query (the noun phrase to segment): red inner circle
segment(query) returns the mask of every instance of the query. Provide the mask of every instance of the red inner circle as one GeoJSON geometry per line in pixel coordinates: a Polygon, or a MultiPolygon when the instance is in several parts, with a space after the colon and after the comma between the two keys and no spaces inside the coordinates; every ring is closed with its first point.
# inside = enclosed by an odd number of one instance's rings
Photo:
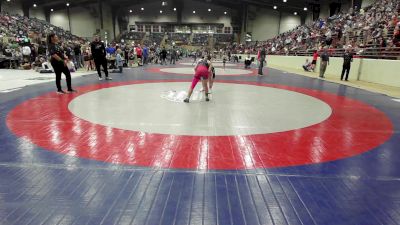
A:
{"type": "Polygon", "coordinates": [[[72,100],[80,95],[103,88],[134,84],[168,82],[188,82],[188,80],[158,80],[156,81],[142,81],[107,83],[93,85],[78,88],[78,94],[68,95],[59,95],[51,93],[28,100],[15,107],[7,116],[7,124],[10,130],[16,134],[47,150],[76,157],[120,164],[151,167],[193,169],[248,169],[281,167],[319,163],[351,157],[370,150],[380,145],[389,139],[393,133],[393,126],[389,118],[381,111],[360,101],[322,91],[279,85],[262,84],[251,82],[226,81],[222,82],[278,88],[301,93],[320,99],[329,105],[333,111],[332,115],[325,121],[305,128],[282,132],[267,134],[236,136],[195,136],[156,134],[125,130],[103,126],[86,121],[75,116],[68,110],[68,105],[72,100]]]}

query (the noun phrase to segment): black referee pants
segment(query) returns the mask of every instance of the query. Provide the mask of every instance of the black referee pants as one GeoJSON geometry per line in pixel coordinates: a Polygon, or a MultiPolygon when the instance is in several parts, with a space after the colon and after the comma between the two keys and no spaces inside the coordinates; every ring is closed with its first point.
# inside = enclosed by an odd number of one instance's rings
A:
{"type": "Polygon", "coordinates": [[[54,62],[50,64],[52,65],[52,66],[56,75],[56,81],[57,91],[61,91],[62,90],[61,83],[61,76],[64,72],[66,79],[68,91],[70,91],[72,90],[71,81],[71,75],[69,70],[67,66],[64,65],[64,62],[54,62]]]}
{"type": "Polygon", "coordinates": [[[101,74],[101,69],[100,67],[102,66],[105,73],[105,76],[108,77],[107,61],[104,57],[104,59],[94,59],[95,64],[98,75],[101,79],[102,75],[101,74]]]}
{"type": "Polygon", "coordinates": [[[345,80],[347,81],[348,79],[349,74],[351,66],[351,64],[343,64],[343,67],[341,75],[341,80],[343,80],[344,78],[345,73],[346,73],[345,80]]]}

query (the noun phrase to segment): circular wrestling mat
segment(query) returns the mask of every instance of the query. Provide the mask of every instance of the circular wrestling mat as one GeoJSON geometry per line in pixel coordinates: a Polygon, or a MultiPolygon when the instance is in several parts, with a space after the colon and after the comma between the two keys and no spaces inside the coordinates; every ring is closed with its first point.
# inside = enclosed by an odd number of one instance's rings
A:
{"type": "Polygon", "coordinates": [[[320,163],[354,156],[370,150],[385,142],[393,134],[393,126],[384,113],[360,101],[329,93],[310,89],[248,82],[228,82],[216,83],[211,103],[199,100],[189,104],[171,101],[162,94],[174,90],[179,93],[189,87],[190,81],[142,81],[106,83],[80,87],[77,94],[67,95],[59,95],[51,93],[28,100],[15,107],[7,116],[7,125],[13,133],[47,150],[76,157],[126,165],[182,169],[197,169],[230,170],[280,167],[320,163]]]}

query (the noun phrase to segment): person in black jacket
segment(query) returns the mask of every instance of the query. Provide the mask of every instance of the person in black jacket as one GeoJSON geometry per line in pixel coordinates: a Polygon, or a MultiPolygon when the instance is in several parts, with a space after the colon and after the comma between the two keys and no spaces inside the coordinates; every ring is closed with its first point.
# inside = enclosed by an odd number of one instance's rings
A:
{"type": "Polygon", "coordinates": [[[171,50],[171,53],[170,64],[175,64],[176,62],[177,53],[175,48],[174,46],[171,50]]]}
{"type": "Polygon", "coordinates": [[[48,49],[50,57],[50,61],[56,75],[56,79],[57,93],[60,94],[65,94],[61,87],[61,74],[64,73],[66,77],[67,86],[68,88],[68,92],[76,92],[76,91],[72,89],[71,80],[71,75],[69,70],[67,66],[68,60],[65,56],[64,54],[64,50],[59,44],[59,40],[57,36],[53,33],[49,34],[47,38],[48,42],[48,49]]]}
{"type": "Polygon", "coordinates": [[[341,75],[341,80],[345,79],[345,81],[348,81],[348,78],[351,66],[351,62],[353,61],[353,55],[350,51],[350,48],[347,48],[343,56],[344,61],[343,62],[343,67],[341,75]],[[346,76],[344,78],[344,76],[346,72],[346,76]]]}
{"type": "Polygon", "coordinates": [[[164,46],[162,50],[160,53],[161,61],[161,65],[165,64],[166,65],[167,52],[164,46]]]}
{"type": "Polygon", "coordinates": [[[263,71],[264,63],[266,59],[266,50],[263,46],[263,49],[262,47],[259,53],[258,60],[259,60],[259,64],[258,75],[263,75],[263,71]]]}
{"type": "Polygon", "coordinates": [[[77,43],[74,46],[73,52],[74,50],[74,57],[75,65],[77,68],[81,68],[83,67],[82,60],[83,62],[82,57],[81,45],[77,43]]]}
{"type": "Polygon", "coordinates": [[[104,79],[109,80],[113,80],[108,75],[107,65],[106,52],[104,43],[101,42],[99,36],[95,36],[94,39],[94,41],[90,44],[91,48],[92,55],[95,63],[96,69],[98,73],[99,77],[99,80],[102,80],[102,78],[100,66],[102,66],[105,73],[106,78],[104,79]]]}

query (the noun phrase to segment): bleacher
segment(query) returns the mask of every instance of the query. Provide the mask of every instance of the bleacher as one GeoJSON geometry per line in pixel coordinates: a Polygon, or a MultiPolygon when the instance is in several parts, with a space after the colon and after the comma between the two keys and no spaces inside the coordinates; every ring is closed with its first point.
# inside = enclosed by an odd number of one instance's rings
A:
{"type": "Polygon", "coordinates": [[[122,34],[120,38],[126,40],[138,42],[141,42],[145,36],[145,33],[143,32],[134,32],[130,31],[132,32],[126,32],[122,34]]]}
{"type": "Polygon", "coordinates": [[[190,34],[180,33],[169,33],[168,38],[168,39],[170,43],[174,42],[179,45],[179,44],[184,45],[190,44],[189,43],[190,34]]]}
{"type": "Polygon", "coordinates": [[[165,35],[163,34],[165,33],[151,33],[148,40],[149,42],[149,44],[154,44],[155,42],[158,46],[161,43],[165,35]]]}
{"type": "Polygon", "coordinates": [[[0,35],[3,37],[7,37],[14,38],[18,41],[27,38],[32,42],[36,42],[37,43],[45,39],[47,34],[52,33],[56,34],[65,41],[68,42],[82,41],[83,39],[72,34],[68,31],[56,26],[50,24],[45,21],[34,18],[30,18],[19,15],[11,15],[7,13],[0,13],[0,35]]]}
{"type": "Polygon", "coordinates": [[[365,8],[355,11],[351,10],[346,13],[341,12],[326,19],[319,19],[309,24],[303,25],[265,41],[247,42],[245,46],[236,46],[232,51],[245,51],[255,53],[261,47],[265,47],[269,54],[284,55],[304,55],[326,46],[331,49],[342,49],[352,47],[356,52],[364,54],[368,53],[367,56],[379,57],[386,54],[388,58],[393,58],[393,55],[400,53],[396,47],[400,47],[400,25],[398,15],[400,11],[400,2],[397,0],[380,0],[365,8]]]}
{"type": "Polygon", "coordinates": [[[208,42],[209,34],[194,34],[193,36],[192,45],[197,46],[204,46],[208,45],[208,42]]]}
{"type": "Polygon", "coordinates": [[[40,65],[40,60],[46,60],[47,58],[46,52],[47,48],[46,40],[46,36],[51,33],[55,33],[60,38],[69,57],[71,57],[70,53],[71,53],[75,46],[79,46],[85,43],[84,39],[74,35],[67,31],[61,28],[50,24],[45,21],[34,18],[30,18],[19,15],[11,15],[7,13],[0,13],[0,68],[19,68],[30,69],[32,65],[40,65]],[[30,56],[22,56],[22,50],[23,46],[28,46],[31,48],[31,52],[30,56]]]}
{"type": "Polygon", "coordinates": [[[215,39],[216,43],[232,43],[234,39],[232,34],[214,34],[213,36],[215,39]]]}

